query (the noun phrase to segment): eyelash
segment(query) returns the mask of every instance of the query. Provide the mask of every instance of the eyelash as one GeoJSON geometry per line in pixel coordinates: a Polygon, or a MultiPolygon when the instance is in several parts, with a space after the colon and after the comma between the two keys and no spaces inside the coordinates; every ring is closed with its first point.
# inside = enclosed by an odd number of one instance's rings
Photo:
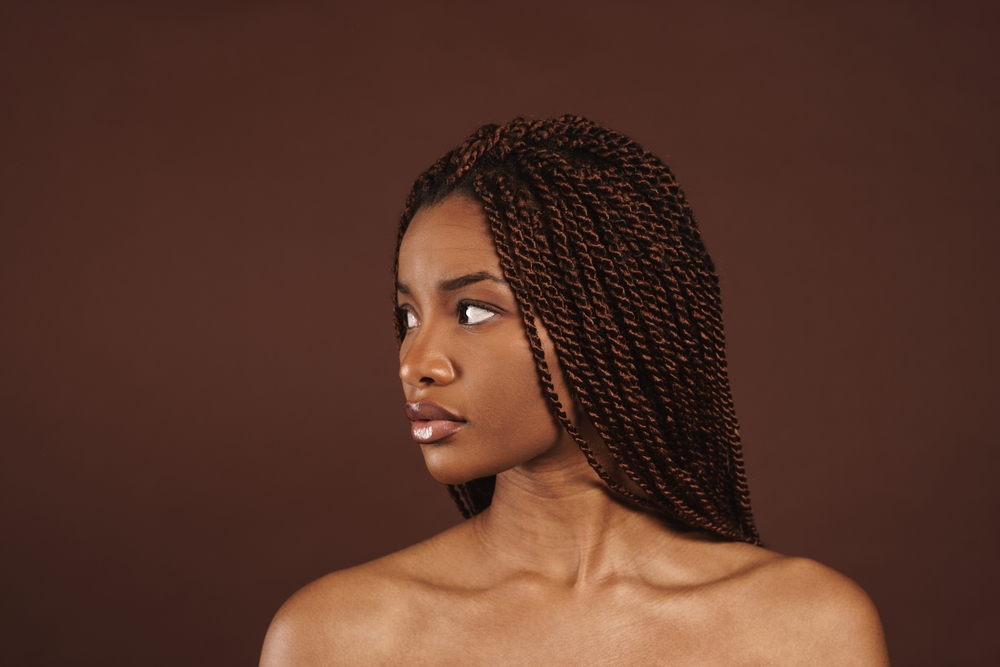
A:
{"type": "MultiPolygon", "coordinates": [[[[475,327],[492,319],[497,313],[493,308],[481,303],[464,300],[458,303],[457,310],[457,315],[459,320],[459,324],[466,327],[475,327]],[[479,309],[490,313],[490,316],[479,322],[462,322],[463,312],[470,307],[479,309]]],[[[411,315],[415,316],[411,310],[404,306],[397,306],[397,312],[403,331],[407,332],[419,325],[416,325],[412,327],[408,326],[408,319],[411,315]]]]}

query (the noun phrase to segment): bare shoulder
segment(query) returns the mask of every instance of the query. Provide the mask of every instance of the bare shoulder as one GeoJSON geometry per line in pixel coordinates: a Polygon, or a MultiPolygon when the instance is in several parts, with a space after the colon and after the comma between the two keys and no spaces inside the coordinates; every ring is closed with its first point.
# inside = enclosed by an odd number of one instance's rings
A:
{"type": "Polygon", "coordinates": [[[842,665],[884,667],[888,662],[880,619],[874,605],[866,593],[852,580],[830,568],[808,559],[788,557],[766,552],[771,555],[740,577],[749,618],[755,619],[749,626],[755,643],[778,664],[842,665]]]}
{"type": "Polygon", "coordinates": [[[435,538],[366,564],[329,574],[305,586],[285,602],[273,619],[266,635],[260,662],[260,667],[313,667],[332,665],[375,665],[384,663],[400,649],[394,644],[417,629],[419,601],[434,584],[421,574],[427,569],[425,565],[443,546],[439,543],[449,541],[451,530],[435,538]]]}
{"type": "Polygon", "coordinates": [[[337,654],[348,656],[354,653],[356,645],[364,644],[368,628],[377,627],[378,622],[391,614],[391,600],[384,590],[390,584],[375,568],[360,566],[349,570],[333,573],[309,584],[294,594],[279,610],[272,621],[265,639],[260,662],[261,667],[313,666],[335,664],[330,658],[337,654]]]}

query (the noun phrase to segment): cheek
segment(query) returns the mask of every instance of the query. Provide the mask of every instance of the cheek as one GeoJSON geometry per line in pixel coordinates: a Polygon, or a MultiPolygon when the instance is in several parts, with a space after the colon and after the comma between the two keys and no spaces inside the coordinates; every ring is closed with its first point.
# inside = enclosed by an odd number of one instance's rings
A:
{"type": "Polygon", "coordinates": [[[547,398],[543,392],[533,357],[526,340],[481,360],[482,366],[491,369],[487,375],[478,375],[470,389],[470,395],[475,397],[477,417],[477,429],[487,445],[499,455],[519,463],[545,451],[557,441],[561,433],[561,427],[552,415],[547,398]]]}

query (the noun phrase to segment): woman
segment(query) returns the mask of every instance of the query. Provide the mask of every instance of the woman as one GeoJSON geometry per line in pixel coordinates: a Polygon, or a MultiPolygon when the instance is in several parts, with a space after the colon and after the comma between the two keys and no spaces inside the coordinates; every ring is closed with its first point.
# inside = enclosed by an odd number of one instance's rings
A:
{"type": "Polygon", "coordinates": [[[402,216],[397,251],[397,327],[400,338],[400,372],[413,434],[432,476],[448,486],[467,521],[431,539],[368,564],[329,575],[301,590],[282,607],[267,634],[261,664],[269,667],[292,665],[886,665],[887,660],[878,616],[864,592],[846,578],[816,563],[764,550],[754,526],[726,370],[718,280],[683,195],[666,166],[627,138],[576,116],[485,126],[417,179],[402,216]]]}

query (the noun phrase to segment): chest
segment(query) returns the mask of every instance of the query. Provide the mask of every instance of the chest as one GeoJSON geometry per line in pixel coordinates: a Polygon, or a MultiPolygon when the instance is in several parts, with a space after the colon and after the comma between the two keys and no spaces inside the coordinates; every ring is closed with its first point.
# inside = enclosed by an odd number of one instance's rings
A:
{"type": "Polygon", "coordinates": [[[406,651],[408,664],[519,665],[609,665],[757,665],[745,622],[736,611],[699,596],[658,594],[654,592],[626,588],[587,595],[556,595],[520,590],[501,590],[431,601],[410,619],[406,651]]]}

